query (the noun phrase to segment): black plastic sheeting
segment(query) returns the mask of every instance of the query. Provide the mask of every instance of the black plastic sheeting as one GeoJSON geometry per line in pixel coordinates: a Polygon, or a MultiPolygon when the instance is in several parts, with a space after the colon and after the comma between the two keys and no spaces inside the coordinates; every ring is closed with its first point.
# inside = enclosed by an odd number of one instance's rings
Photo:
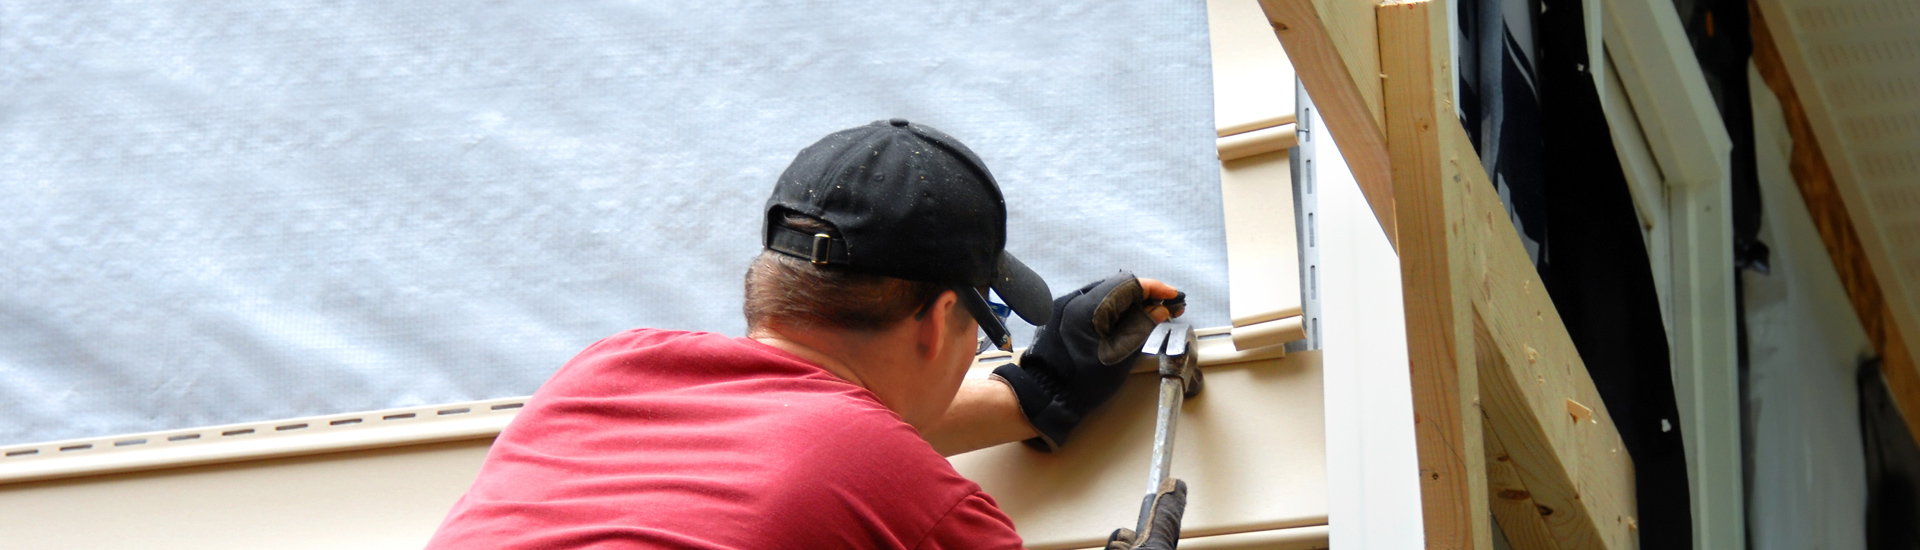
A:
{"type": "Polygon", "coordinates": [[[1865,450],[1868,496],[1866,524],[1868,550],[1920,550],[1920,503],[1920,447],[1916,445],[1885,381],[1879,359],[1863,362],[1857,379],[1858,383],[1861,427],[1865,450]]]}

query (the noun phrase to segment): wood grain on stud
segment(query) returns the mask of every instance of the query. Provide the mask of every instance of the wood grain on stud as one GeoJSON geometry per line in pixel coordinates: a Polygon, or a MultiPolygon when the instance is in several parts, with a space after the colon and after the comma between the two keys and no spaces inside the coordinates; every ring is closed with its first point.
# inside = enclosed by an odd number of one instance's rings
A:
{"type": "Polygon", "coordinates": [[[1443,173],[1444,142],[1455,137],[1439,132],[1440,123],[1453,119],[1440,88],[1452,88],[1444,67],[1447,43],[1443,5],[1423,1],[1382,5],[1377,10],[1381,70],[1387,80],[1383,90],[1394,209],[1398,231],[1407,339],[1416,421],[1417,460],[1421,471],[1424,532],[1429,548],[1485,549],[1491,546],[1480,413],[1476,407],[1479,389],[1473,354],[1471,278],[1465,235],[1450,216],[1459,211],[1457,182],[1448,182],[1443,173]]]}

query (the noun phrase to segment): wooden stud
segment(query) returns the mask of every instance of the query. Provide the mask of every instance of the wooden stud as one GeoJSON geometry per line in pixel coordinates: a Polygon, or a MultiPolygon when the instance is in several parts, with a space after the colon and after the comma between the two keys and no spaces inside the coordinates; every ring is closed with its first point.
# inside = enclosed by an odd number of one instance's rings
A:
{"type": "Polygon", "coordinates": [[[1546,522],[1546,518],[1551,517],[1553,509],[1539,505],[1533,500],[1506,450],[1495,434],[1488,431],[1485,436],[1488,491],[1491,496],[1489,508],[1512,547],[1536,550],[1557,550],[1558,546],[1546,522]]]}
{"type": "Polygon", "coordinates": [[[1625,519],[1635,515],[1632,462],[1547,293],[1534,291],[1543,288],[1454,112],[1447,93],[1452,79],[1444,5],[1421,1],[1381,5],[1377,14],[1381,53],[1386,121],[1401,258],[1423,483],[1423,518],[1429,548],[1484,548],[1490,545],[1488,522],[1490,489],[1524,492],[1540,517],[1539,523],[1518,523],[1513,539],[1540,541],[1542,527],[1553,548],[1633,548],[1637,541],[1625,519]],[[1496,445],[1505,463],[1487,465],[1487,445],[1496,445]]]}
{"type": "Polygon", "coordinates": [[[1473,316],[1480,394],[1485,408],[1487,439],[1499,438],[1534,503],[1555,510],[1546,520],[1558,548],[1634,548],[1638,541],[1624,519],[1636,516],[1633,465],[1618,431],[1548,294],[1529,290],[1542,284],[1510,224],[1506,223],[1505,210],[1458,124],[1449,122],[1442,129],[1457,135],[1448,162],[1450,175],[1459,175],[1462,212],[1457,216],[1468,229],[1466,256],[1477,262],[1473,316]]]}
{"type": "Polygon", "coordinates": [[[1458,127],[1446,95],[1451,89],[1444,4],[1421,1],[1380,5],[1377,16],[1382,72],[1385,76],[1384,103],[1396,227],[1399,231],[1408,346],[1416,421],[1416,439],[1422,486],[1422,511],[1428,548],[1480,549],[1491,548],[1486,473],[1472,328],[1472,292],[1463,292],[1474,278],[1462,225],[1449,214],[1459,212],[1459,183],[1445,180],[1442,154],[1455,136],[1439,131],[1443,121],[1458,127]]]}
{"type": "Polygon", "coordinates": [[[1332,128],[1350,161],[1369,152],[1366,118],[1378,123],[1387,162],[1385,186],[1367,187],[1366,195],[1401,256],[1425,538],[1429,548],[1489,548],[1489,503],[1493,502],[1512,541],[1524,548],[1635,548],[1636,542],[1632,462],[1547,293],[1534,291],[1540,282],[1453,111],[1446,11],[1430,0],[1374,6],[1371,29],[1350,8],[1368,3],[1342,0],[1261,0],[1307,89],[1314,94],[1332,128]],[[1373,38],[1376,69],[1353,57],[1365,48],[1349,43],[1353,37],[1373,38]],[[1381,86],[1377,103],[1366,90],[1377,70],[1381,86]],[[1533,514],[1506,517],[1529,506],[1533,514]]]}

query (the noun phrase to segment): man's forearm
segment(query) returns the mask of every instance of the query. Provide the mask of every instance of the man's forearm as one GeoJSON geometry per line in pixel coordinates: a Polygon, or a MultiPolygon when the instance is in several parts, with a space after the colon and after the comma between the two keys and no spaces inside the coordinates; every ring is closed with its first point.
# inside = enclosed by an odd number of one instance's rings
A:
{"type": "Polygon", "coordinates": [[[1001,444],[1029,439],[1037,435],[1022,412],[1017,398],[1010,387],[996,378],[969,379],[964,382],[945,415],[921,435],[943,456],[950,456],[1001,444]]]}

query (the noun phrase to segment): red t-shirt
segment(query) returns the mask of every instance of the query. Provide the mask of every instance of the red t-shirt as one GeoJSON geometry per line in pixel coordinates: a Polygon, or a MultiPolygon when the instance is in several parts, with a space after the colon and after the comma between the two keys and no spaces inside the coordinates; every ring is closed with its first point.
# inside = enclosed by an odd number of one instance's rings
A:
{"type": "Polygon", "coordinates": [[[476,481],[450,512],[427,548],[1016,548],[1021,544],[1010,520],[977,485],[961,476],[912,428],[865,390],[791,354],[746,338],[644,329],[625,332],[592,345],[556,372],[494,443],[476,481]]]}

